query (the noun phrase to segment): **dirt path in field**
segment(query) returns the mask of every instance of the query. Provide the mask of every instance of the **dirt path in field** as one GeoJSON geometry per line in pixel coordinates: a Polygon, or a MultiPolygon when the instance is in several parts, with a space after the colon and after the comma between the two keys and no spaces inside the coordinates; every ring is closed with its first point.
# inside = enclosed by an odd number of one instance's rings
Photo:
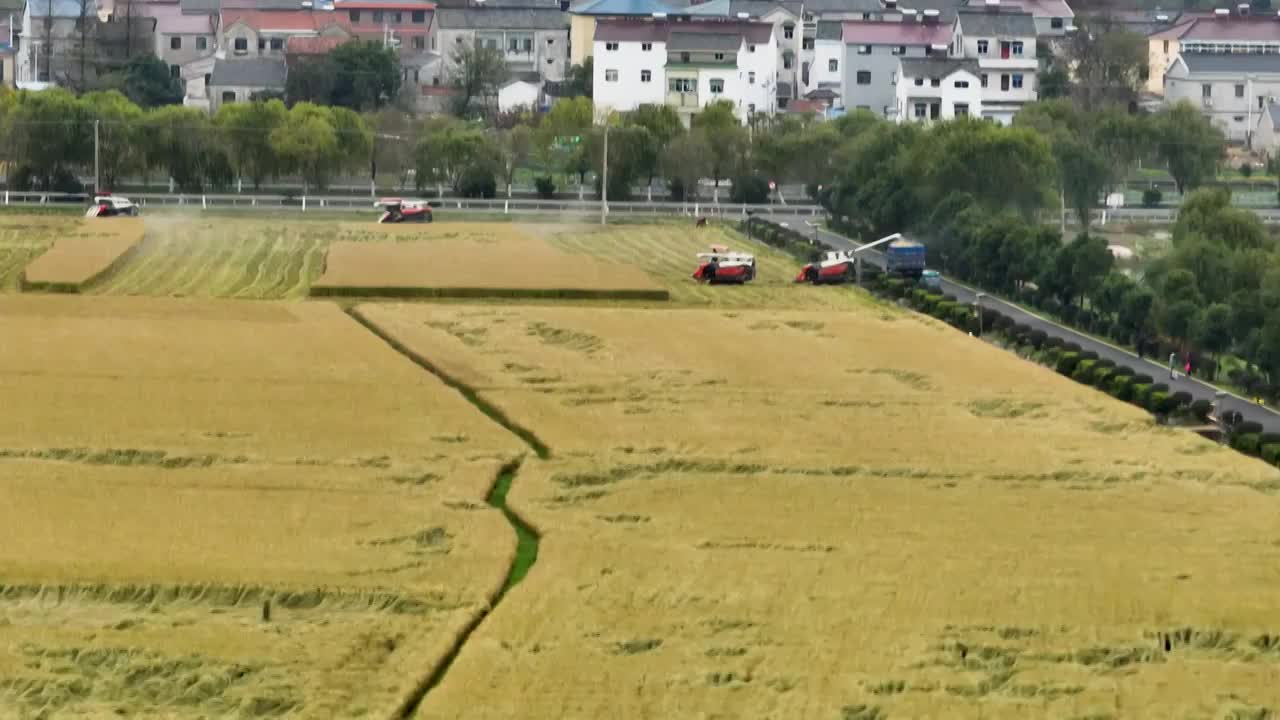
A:
{"type": "MultiPolygon", "coordinates": [[[[502,601],[506,594],[530,572],[538,557],[540,538],[536,530],[508,505],[507,496],[519,471],[521,460],[516,460],[501,468],[484,501],[502,513],[517,536],[517,550],[502,586],[489,601],[487,609],[480,613],[458,636],[454,644],[440,662],[403,702],[394,716],[400,720],[406,720],[414,716],[427,694],[443,681],[454,661],[470,638],[502,601]]],[[[396,351],[458,392],[486,416],[522,440],[539,459],[550,458],[550,449],[530,431],[514,423],[499,409],[479,397],[475,391],[440,370],[428,360],[400,343],[353,307],[345,310],[350,317],[396,351]]]]}

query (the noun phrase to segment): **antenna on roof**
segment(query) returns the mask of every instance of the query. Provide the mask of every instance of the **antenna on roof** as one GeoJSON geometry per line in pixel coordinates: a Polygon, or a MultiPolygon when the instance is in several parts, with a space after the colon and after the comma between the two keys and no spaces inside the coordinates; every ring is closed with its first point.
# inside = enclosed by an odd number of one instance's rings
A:
{"type": "Polygon", "coordinates": [[[1225,17],[1230,14],[1230,10],[1227,8],[1217,8],[1214,12],[1216,17],[1225,17]]]}

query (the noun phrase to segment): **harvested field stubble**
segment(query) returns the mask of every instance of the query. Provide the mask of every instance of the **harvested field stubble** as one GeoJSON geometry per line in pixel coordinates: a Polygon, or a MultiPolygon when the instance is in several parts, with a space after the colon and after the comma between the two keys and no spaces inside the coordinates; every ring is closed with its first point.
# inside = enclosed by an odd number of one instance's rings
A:
{"type": "Polygon", "coordinates": [[[566,254],[508,224],[467,224],[464,231],[445,223],[424,227],[382,226],[378,229],[396,240],[379,242],[346,241],[330,245],[324,273],[312,288],[312,295],[388,296],[397,297],[542,297],[559,298],[665,300],[668,294],[638,269],[620,260],[606,262],[566,254]]]}
{"type": "Polygon", "coordinates": [[[24,290],[76,293],[102,278],[124,263],[143,237],[143,221],[136,218],[82,219],[74,235],[57,239],[49,250],[29,264],[23,272],[21,284],[24,290]]]}
{"type": "Polygon", "coordinates": [[[522,445],[434,378],[398,355],[330,304],[256,304],[173,300],[13,296],[0,300],[0,336],[23,339],[0,348],[0,483],[5,488],[0,524],[12,530],[0,553],[0,715],[192,717],[278,715],[319,718],[390,715],[450,650],[456,637],[501,589],[517,542],[504,516],[481,502],[500,467],[523,453],[522,445]]]}
{"type": "Polygon", "coordinates": [[[22,271],[33,260],[48,249],[56,239],[71,236],[83,229],[83,218],[18,215],[0,215],[0,292],[18,290],[22,271]]]}
{"type": "Polygon", "coordinates": [[[1193,435],[1155,426],[1139,412],[947,328],[855,314],[821,315],[788,312],[644,311],[567,308],[430,308],[377,304],[359,310],[549,444],[552,460],[527,462],[510,501],[543,535],[537,568],[469,641],[443,684],[424,702],[420,717],[694,716],[853,717],[1171,717],[1194,711],[1217,717],[1238,707],[1280,708],[1280,668],[1266,639],[1278,635],[1270,609],[1280,598],[1280,546],[1271,525],[1280,501],[1249,486],[1276,477],[1274,468],[1208,445],[1193,435]],[[1164,635],[1184,626],[1196,640],[1164,642],[1164,635]],[[1025,413],[989,412],[1015,402],[1025,413]],[[1124,434],[1098,432],[1099,426],[1124,425],[1124,434]],[[1230,647],[1209,643],[1210,637],[1233,637],[1230,647]]]}

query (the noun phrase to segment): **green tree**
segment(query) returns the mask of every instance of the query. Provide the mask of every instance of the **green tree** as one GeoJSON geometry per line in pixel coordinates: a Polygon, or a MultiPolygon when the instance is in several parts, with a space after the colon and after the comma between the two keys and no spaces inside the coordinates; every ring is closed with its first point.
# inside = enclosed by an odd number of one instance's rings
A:
{"type": "Polygon", "coordinates": [[[1199,313],[1199,309],[1195,302],[1188,300],[1178,300],[1169,304],[1165,305],[1160,315],[1160,326],[1162,331],[1171,338],[1179,341],[1184,345],[1191,339],[1199,313]]]}
{"type": "Polygon", "coordinates": [[[352,40],[334,48],[327,54],[328,64],[333,72],[333,84],[328,104],[358,111],[373,110],[391,104],[398,97],[401,81],[400,63],[395,50],[379,42],[352,40]]]}
{"type": "Polygon", "coordinates": [[[222,104],[213,121],[220,131],[234,170],[240,177],[249,178],[255,190],[261,187],[263,181],[279,174],[280,162],[271,139],[271,133],[284,124],[288,117],[288,111],[280,100],[265,102],[237,103],[222,104]]]}
{"type": "Polygon", "coordinates": [[[1127,290],[1121,302],[1118,319],[1119,323],[1132,335],[1145,335],[1151,330],[1152,312],[1156,299],[1155,294],[1150,288],[1135,284],[1127,290]]]}
{"type": "Polygon", "coordinates": [[[1052,197],[1056,166],[1049,142],[1043,135],[1027,127],[1006,127],[971,119],[933,125],[925,135],[925,142],[913,143],[911,150],[911,164],[914,176],[923,180],[912,183],[925,205],[933,205],[954,188],[966,188],[982,206],[994,211],[1011,208],[1028,215],[1045,206],[1052,197]],[[999,183],[990,182],[993,177],[1001,178],[999,183]]]}
{"type": "Polygon", "coordinates": [[[286,77],[285,100],[289,106],[304,102],[323,104],[329,104],[334,94],[336,70],[328,55],[319,57],[301,58],[290,67],[286,77]]]}
{"type": "Polygon", "coordinates": [[[1266,370],[1272,383],[1280,382],[1280,314],[1272,313],[1263,325],[1257,341],[1257,360],[1259,365],[1266,370]]]}
{"type": "Polygon", "coordinates": [[[45,189],[55,189],[55,181],[92,162],[92,126],[87,105],[65,89],[54,88],[40,92],[20,91],[11,96],[7,113],[8,139],[14,162],[22,172],[30,177],[32,184],[45,189]]]}
{"type": "Polygon", "coordinates": [[[211,120],[206,113],[196,109],[177,106],[165,106],[152,109],[142,118],[142,132],[146,140],[146,166],[164,171],[183,192],[200,192],[216,167],[219,153],[214,149],[217,144],[211,120]]]}
{"type": "Polygon", "coordinates": [[[1188,102],[1184,101],[1170,107],[1163,109],[1154,116],[1154,127],[1157,153],[1166,164],[1180,192],[1184,193],[1199,186],[1204,180],[1214,175],[1218,162],[1225,150],[1225,139],[1221,131],[1196,108],[1188,102]]]}
{"type": "Polygon", "coordinates": [[[641,174],[647,178],[648,184],[652,185],[653,180],[662,170],[662,150],[670,144],[673,140],[685,131],[678,115],[672,107],[661,104],[643,104],[629,114],[626,119],[629,124],[644,128],[648,131],[648,144],[642,151],[641,174]]]}
{"type": "Polygon", "coordinates": [[[341,172],[353,172],[368,169],[372,163],[373,141],[373,133],[362,116],[345,107],[330,107],[330,121],[338,141],[338,148],[328,169],[329,177],[341,172]]]}
{"type": "Polygon", "coordinates": [[[451,69],[454,85],[459,91],[455,101],[455,114],[464,117],[476,115],[487,116],[496,110],[496,99],[498,90],[510,75],[502,50],[465,42],[456,44],[450,55],[451,69]]]}
{"type": "Polygon", "coordinates": [[[746,132],[735,113],[733,102],[722,100],[707,104],[702,111],[693,117],[692,126],[704,133],[710,149],[711,164],[709,170],[715,186],[718,187],[721,180],[734,174],[738,160],[742,156],[746,141],[746,132]]]}
{"type": "Polygon", "coordinates": [[[677,200],[697,200],[699,182],[709,173],[712,162],[712,155],[709,142],[704,132],[699,129],[676,137],[664,150],[663,165],[668,179],[675,190],[679,190],[677,200]]]}
{"type": "Polygon", "coordinates": [[[415,165],[413,150],[416,143],[418,131],[416,120],[411,114],[394,107],[386,107],[368,116],[368,122],[375,135],[371,176],[391,174],[396,178],[397,191],[403,191],[415,165]]]}
{"type": "Polygon", "coordinates": [[[184,92],[180,82],[172,76],[168,65],[153,54],[142,54],[132,57],[125,66],[124,93],[130,100],[144,109],[180,104],[183,100],[184,92]]]}
{"type": "Polygon", "coordinates": [[[593,58],[588,56],[582,64],[570,66],[565,83],[565,90],[568,96],[575,98],[581,97],[589,99],[593,98],[593,83],[594,77],[593,58]]]}
{"type": "Polygon", "coordinates": [[[94,92],[83,96],[82,100],[92,118],[99,121],[99,162],[101,189],[110,189],[127,174],[141,168],[146,159],[141,147],[145,139],[141,134],[142,110],[122,94],[114,90],[105,92],[94,92]]]}
{"type": "Polygon", "coordinates": [[[544,167],[557,169],[566,174],[579,174],[579,183],[583,182],[583,176],[590,168],[589,159],[583,149],[583,141],[593,126],[594,114],[591,100],[585,96],[557,101],[542,119],[534,135],[534,153],[544,167]]]}
{"type": "Polygon", "coordinates": [[[533,144],[533,131],[528,125],[518,125],[510,129],[502,132],[500,136],[499,148],[501,153],[503,169],[503,178],[506,185],[507,197],[511,197],[513,180],[516,172],[519,168],[525,166],[529,159],[533,144]]]}
{"type": "Polygon", "coordinates": [[[1073,94],[1083,108],[1090,111],[1108,104],[1127,104],[1136,98],[1142,84],[1147,78],[1148,43],[1146,37],[1129,31],[1106,16],[1078,17],[1078,31],[1067,36],[1063,55],[1069,67],[1073,68],[1073,94]]]}
{"type": "Polygon", "coordinates": [[[1207,307],[1197,316],[1193,330],[1193,338],[1195,345],[1204,351],[1218,357],[1229,350],[1233,341],[1230,322],[1232,310],[1230,306],[1222,303],[1216,303],[1207,307]]]}
{"type": "Polygon", "coordinates": [[[339,138],[333,125],[333,119],[329,109],[309,103],[298,103],[290,109],[283,123],[270,132],[269,139],[276,155],[280,160],[282,168],[300,173],[304,181],[304,193],[309,192],[312,187],[323,188],[328,180],[328,174],[340,152],[339,138]]]}
{"type": "Polygon", "coordinates": [[[416,179],[420,190],[429,182],[447,185],[456,191],[460,189],[464,177],[479,168],[491,171],[499,165],[497,149],[492,141],[479,129],[467,126],[456,121],[442,121],[426,130],[417,147],[417,166],[416,179]]]}

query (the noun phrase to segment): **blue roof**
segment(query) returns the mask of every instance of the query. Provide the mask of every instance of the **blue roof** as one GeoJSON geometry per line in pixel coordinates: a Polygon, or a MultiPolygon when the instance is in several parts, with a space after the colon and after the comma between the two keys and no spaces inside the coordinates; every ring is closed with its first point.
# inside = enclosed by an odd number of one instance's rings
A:
{"type": "Polygon", "coordinates": [[[701,15],[730,16],[732,4],[731,0],[711,0],[709,1],[688,7],[683,11],[691,15],[701,15]]]}
{"type": "Polygon", "coordinates": [[[673,8],[655,0],[588,0],[577,7],[571,9],[572,13],[586,15],[619,16],[650,16],[656,13],[680,14],[673,8]]]}

